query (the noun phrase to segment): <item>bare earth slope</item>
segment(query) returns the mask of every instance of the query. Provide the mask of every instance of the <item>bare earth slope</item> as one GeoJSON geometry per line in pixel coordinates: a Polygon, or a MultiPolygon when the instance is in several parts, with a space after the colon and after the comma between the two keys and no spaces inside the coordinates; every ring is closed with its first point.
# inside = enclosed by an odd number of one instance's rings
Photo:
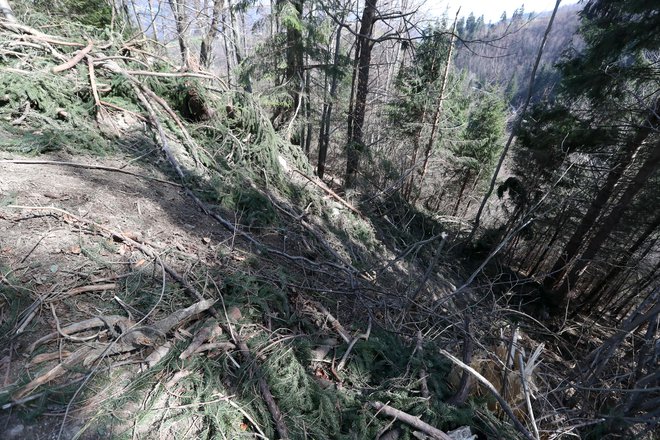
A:
{"type": "MultiPolygon", "coordinates": [[[[44,364],[27,365],[29,344],[43,335],[56,330],[52,312],[48,307],[30,307],[31,303],[52,305],[62,326],[104,314],[117,313],[115,295],[129,304],[134,302],[131,292],[120,289],[120,278],[147,264],[141,255],[109,238],[94,234],[57,212],[37,208],[54,207],[149,243],[176,264],[178,254],[187,261],[207,262],[216,258],[215,247],[228,237],[228,233],[196,208],[177,186],[121,173],[68,166],[33,164],[17,164],[2,162],[0,166],[0,267],[3,275],[2,282],[23,289],[25,293],[19,304],[9,304],[5,296],[0,307],[3,316],[29,309],[35,312],[33,316],[24,314],[14,328],[2,327],[12,335],[21,334],[11,345],[2,344],[0,355],[0,388],[10,386],[27,367],[33,377],[44,368],[44,364]],[[88,292],[70,293],[81,287],[88,288],[88,292]],[[18,205],[32,208],[22,209],[12,207],[18,205]]],[[[8,411],[3,411],[0,421],[0,439],[56,438],[62,417],[40,417],[35,424],[27,424],[8,411]]],[[[119,168],[125,166],[129,159],[86,159],[77,155],[75,162],[119,168]]],[[[124,170],[144,175],[154,175],[153,170],[129,164],[124,170]]],[[[71,438],[81,426],[74,419],[60,438],[71,438]]],[[[40,156],[40,160],[67,161],[65,157],[40,156]]],[[[5,153],[1,159],[22,159],[5,153]]]]}

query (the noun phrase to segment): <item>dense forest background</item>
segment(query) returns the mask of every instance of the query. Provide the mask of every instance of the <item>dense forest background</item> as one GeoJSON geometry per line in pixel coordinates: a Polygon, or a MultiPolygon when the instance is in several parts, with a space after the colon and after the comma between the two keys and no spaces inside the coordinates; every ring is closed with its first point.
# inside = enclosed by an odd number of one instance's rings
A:
{"type": "MultiPolygon", "coordinates": [[[[114,0],[0,1],[0,149],[7,167],[33,154],[68,163],[79,157],[124,157],[174,183],[196,212],[230,234],[211,260],[187,260],[185,249],[172,267],[143,241],[106,230],[112,239],[143,253],[151,263],[150,284],[159,268],[181,287],[168,316],[189,296],[233,301],[239,320],[206,305],[194,313],[210,313],[238,360],[194,360],[189,387],[222,389],[241,398],[240,409],[216,400],[186,437],[181,426],[147,418],[146,402],[157,408],[155,386],[167,378],[185,347],[136,381],[90,420],[128,434],[105,418],[122,402],[144,397],[142,425],[132,431],[133,438],[153,438],[153,427],[168,426],[167,438],[236,438],[462,438],[435,431],[470,426],[477,438],[656,438],[660,412],[660,7],[653,0],[593,0],[540,12],[521,8],[491,23],[474,14],[432,17],[414,0],[114,0]],[[151,384],[154,398],[139,393],[151,384]],[[244,247],[237,258],[234,238],[244,247]]],[[[84,386],[131,330],[108,330],[117,339],[90,359],[89,351],[35,377],[11,367],[28,313],[15,308],[30,290],[32,310],[52,310],[58,333],[68,342],[81,340],[63,333],[53,304],[14,277],[34,248],[23,258],[1,260],[3,305],[7,369],[1,402],[10,410],[26,409],[24,398],[70,370],[96,365],[82,380],[84,386]]],[[[58,439],[82,386],[72,395],[59,389],[30,402],[27,411],[42,415],[52,394],[67,402],[58,439]]],[[[184,340],[174,325],[163,316],[142,319],[165,339],[184,340]]],[[[206,390],[168,405],[181,409],[218,396],[206,390]]],[[[0,202],[11,209],[29,209],[8,192],[0,202]]],[[[18,246],[8,232],[19,220],[12,218],[2,243],[7,250],[18,246]]],[[[149,302],[136,301],[115,311],[137,313],[149,302]]],[[[186,334],[210,334],[208,321],[186,334]]],[[[138,293],[147,287],[118,286],[138,293]]],[[[206,235],[190,241],[216,242],[206,235]]]]}

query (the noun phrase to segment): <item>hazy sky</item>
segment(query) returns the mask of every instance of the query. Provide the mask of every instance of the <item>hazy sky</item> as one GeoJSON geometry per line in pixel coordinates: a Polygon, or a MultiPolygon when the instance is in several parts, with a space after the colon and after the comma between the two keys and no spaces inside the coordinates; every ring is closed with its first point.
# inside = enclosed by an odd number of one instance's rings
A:
{"type": "MultiPolygon", "coordinates": [[[[444,0],[427,0],[426,6],[436,15],[442,15],[448,7],[450,16],[452,18],[458,7],[461,7],[460,16],[468,16],[471,11],[477,17],[483,14],[486,23],[490,21],[497,22],[500,18],[504,10],[510,18],[514,10],[524,4],[524,8],[526,12],[538,12],[552,10],[555,4],[555,0],[444,0]]],[[[567,5],[577,3],[579,0],[562,0],[561,5],[567,5]]]]}

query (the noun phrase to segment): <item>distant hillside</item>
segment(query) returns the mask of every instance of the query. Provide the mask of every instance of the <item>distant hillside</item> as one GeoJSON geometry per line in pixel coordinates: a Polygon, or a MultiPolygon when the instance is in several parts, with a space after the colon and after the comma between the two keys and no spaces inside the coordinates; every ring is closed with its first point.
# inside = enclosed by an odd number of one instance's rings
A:
{"type": "MultiPolygon", "coordinates": [[[[506,90],[512,105],[517,105],[524,97],[525,89],[537,51],[550,17],[549,11],[539,14],[516,14],[511,18],[495,24],[485,24],[478,19],[459,22],[458,30],[463,41],[459,42],[455,64],[458,69],[466,71],[475,80],[484,85],[496,85],[506,90]]],[[[536,84],[535,99],[550,93],[557,82],[558,76],[553,66],[559,60],[563,53],[574,41],[574,36],[578,26],[578,13],[581,9],[576,5],[570,5],[559,9],[544,51],[536,84]]]]}

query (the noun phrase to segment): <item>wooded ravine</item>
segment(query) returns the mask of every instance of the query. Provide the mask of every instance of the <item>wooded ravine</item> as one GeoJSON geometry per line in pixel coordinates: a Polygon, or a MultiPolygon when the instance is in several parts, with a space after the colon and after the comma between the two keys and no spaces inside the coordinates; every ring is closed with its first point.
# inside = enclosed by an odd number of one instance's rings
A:
{"type": "Polygon", "coordinates": [[[0,0],[0,439],[454,439],[657,439],[660,409],[660,4],[651,0],[587,0],[541,12],[522,7],[492,23],[474,13],[432,17],[423,1],[409,0],[0,0]]]}

